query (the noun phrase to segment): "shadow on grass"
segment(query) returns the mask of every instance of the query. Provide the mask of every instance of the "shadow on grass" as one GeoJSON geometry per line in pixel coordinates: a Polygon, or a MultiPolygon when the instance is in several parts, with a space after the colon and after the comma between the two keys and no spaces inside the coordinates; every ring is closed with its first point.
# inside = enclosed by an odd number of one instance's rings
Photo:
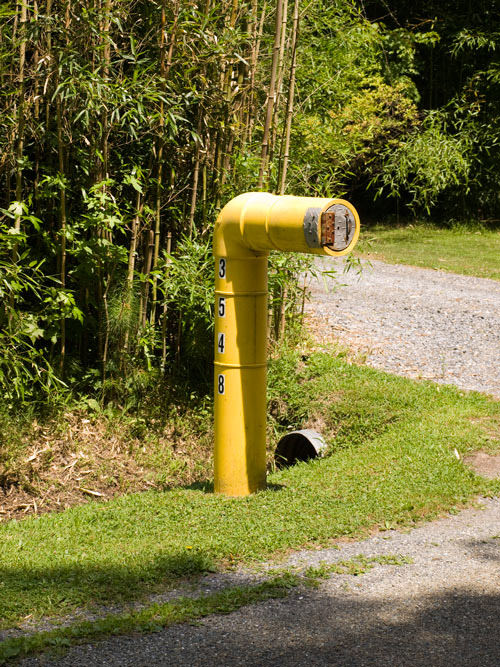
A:
{"type": "Polygon", "coordinates": [[[214,484],[212,480],[202,480],[190,484],[177,487],[171,487],[174,488],[181,488],[187,490],[200,491],[203,493],[210,494],[214,493],[214,484]]]}
{"type": "MultiPolygon", "coordinates": [[[[164,490],[181,489],[188,490],[199,491],[206,494],[214,494],[214,485],[213,481],[209,480],[203,480],[192,483],[188,485],[180,486],[173,486],[164,490]]],[[[265,491],[280,491],[286,488],[285,484],[268,483],[266,487],[265,491]]]]}
{"type": "MultiPolygon", "coordinates": [[[[156,545],[152,546],[150,557],[141,552],[135,556],[124,548],[123,566],[120,562],[120,554],[110,554],[109,560],[103,552],[101,562],[88,562],[85,553],[77,554],[78,562],[39,566],[33,565],[5,566],[0,559],[0,581],[1,609],[6,616],[0,621],[13,622],[32,613],[34,617],[53,613],[64,614],[79,606],[122,603],[139,600],[149,593],[181,585],[183,580],[194,578],[217,569],[215,559],[206,551],[192,547],[188,542],[182,551],[162,553],[156,545]]],[[[208,494],[213,493],[213,482],[198,482],[182,488],[208,494]]],[[[274,492],[287,488],[281,484],[268,484],[268,490],[274,492]]],[[[54,553],[54,560],[61,561],[61,554],[54,553]]],[[[77,560],[72,554],[71,560],[77,560]]]]}
{"type": "Polygon", "coordinates": [[[186,551],[174,554],[156,554],[153,562],[145,563],[138,560],[137,564],[117,565],[97,565],[84,562],[50,567],[0,567],[0,575],[3,609],[7,623],[30,614],[36,618],[39,614],[68,613],[75,607],[95,604],[126,602],[141,599],[145,594],[179,584],[182,580],[198,576],[215,569],[213,560],[199,549],[186,549],[186,551]]]}

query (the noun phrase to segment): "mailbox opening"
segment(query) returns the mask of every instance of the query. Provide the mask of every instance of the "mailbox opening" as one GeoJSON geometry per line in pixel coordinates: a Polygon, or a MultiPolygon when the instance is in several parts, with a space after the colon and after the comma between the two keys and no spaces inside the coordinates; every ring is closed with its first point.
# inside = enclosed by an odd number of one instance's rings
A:
{"type": "Polygon", "coordinates": [[[356,229],[356,225],[354,216],[351,210],[343,204],[335,204],[322,213],[321,218],[321,245],[336,251],[341,251],[346,249],[350,244],[353,239],[356,229]]]}

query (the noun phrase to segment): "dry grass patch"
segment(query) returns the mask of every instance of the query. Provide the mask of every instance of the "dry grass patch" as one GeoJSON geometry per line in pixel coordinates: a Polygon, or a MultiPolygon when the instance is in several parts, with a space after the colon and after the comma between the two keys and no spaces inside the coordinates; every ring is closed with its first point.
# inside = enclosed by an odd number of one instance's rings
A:
{"type": "Polygon", "coordinates": [[[123,419],[77,410],[65,413],[63,417],[41,425],[35,420],[20,434],[14,447],[0,459],[0,521],[51,511],[60,511],[72,506],[98,499],[105,501],[117,495],[155,488],[160,489],[191,484],[205,479],[211,467],[211,432],[197,433],[197,423],[189,423],[185,418],[178,420],[174,419],[163,426],[149,422],[146,426],[143,419],[123,419]]]}

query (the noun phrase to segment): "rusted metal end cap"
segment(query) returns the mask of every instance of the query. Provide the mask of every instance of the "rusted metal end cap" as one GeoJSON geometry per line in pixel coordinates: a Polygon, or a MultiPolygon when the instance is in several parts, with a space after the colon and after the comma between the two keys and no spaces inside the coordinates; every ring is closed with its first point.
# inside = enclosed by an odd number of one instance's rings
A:
{"type": "Polygon", "coordinates": [[[308,429],[304,429],[289,433],[282,437],[278,443],[275,454],[275,461],[277,468],[283,468],[291,466],[300,461],[307,461],[324,455],[327,446],[322,436],[318,432],[308,429]]]}
{"type": "Polygon", "coordinates": [[[353,239],[356,229],[356,224],[353,212],[348,207],[343,204],[334,204],[321,214],[321,245],[336,251],[341,251],[346,249],[353,239]]]}

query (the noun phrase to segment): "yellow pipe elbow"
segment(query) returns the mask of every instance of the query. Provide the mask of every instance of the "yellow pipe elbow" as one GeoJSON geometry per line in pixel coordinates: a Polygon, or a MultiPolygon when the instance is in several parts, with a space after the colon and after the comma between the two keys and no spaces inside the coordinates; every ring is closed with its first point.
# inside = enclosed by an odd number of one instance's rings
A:
{"type": "Polygon", "coordinates": [[[340,199],[301,197],[258,192],[245,193],[234,198],[222,209],[217,220],[214,235],[214,255],[221,257],[249,257],[275,250],[337,256],[350,252],[358,240],[360,225],[359,217],[354,207],[347,201],[340,199]],[[340,248],[322,243],[323,214],[331,210],[334,219],[337,213],[336,209],[341,209],[349,215],[349,223],[353,227],[348,242],[340,248]]]}
{"type": "Polygon", "coordinates": [[[258,192],[242,194],[229,202],[221,211],[214,231],[215,280],[214,415],[215,419],[214,490],[230,496],[242,496],[266,488],[266,386],[267,364],[267,256],[271,250],[329,255],[342,255],[352,250],[359,236],[359,216],[352,205],[341,199],[281,196],[258,192]]]}

